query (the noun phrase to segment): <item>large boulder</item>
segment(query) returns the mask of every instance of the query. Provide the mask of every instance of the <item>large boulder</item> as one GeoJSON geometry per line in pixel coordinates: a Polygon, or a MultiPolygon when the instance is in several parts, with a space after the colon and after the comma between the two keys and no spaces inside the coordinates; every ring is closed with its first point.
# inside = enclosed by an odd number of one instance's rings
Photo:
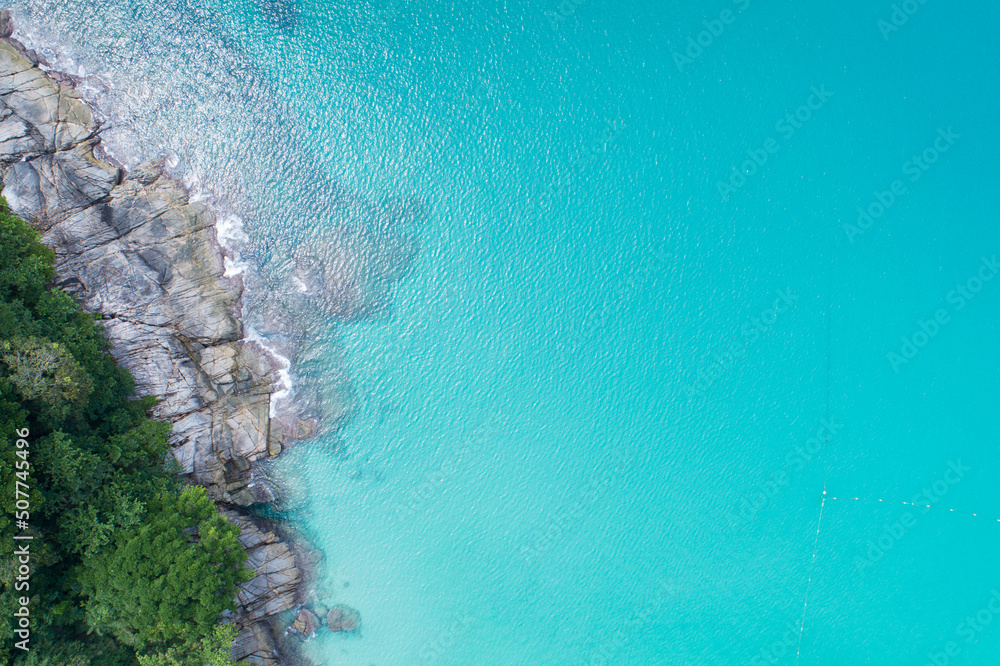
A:
{"type": "Polygon", "coordinates": [[[295,620],[291,625],[291,629],[298,635],[303,638],[308,638],[315,634],[320,625],[319,618],[307,608],[300,611],[295,620]]]}

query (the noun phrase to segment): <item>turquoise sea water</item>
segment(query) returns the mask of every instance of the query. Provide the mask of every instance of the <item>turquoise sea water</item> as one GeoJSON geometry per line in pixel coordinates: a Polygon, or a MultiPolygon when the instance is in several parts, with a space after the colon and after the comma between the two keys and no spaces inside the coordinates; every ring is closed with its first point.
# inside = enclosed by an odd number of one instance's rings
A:
{"type": "Polygon", "coordinates": [[[346,217],[352,201],[417,200],[420,252],[381,317],[354,325],[310,324],[311,361],[293,369],[301,385],[341,382],[343,358],[356,403],[349,425],[290,451],[276,470],[289,484],[295,518],[327,557],[328,575],[317,584],[321,599],[359,608],[364,623],[359,636],[320,634],[306,650],[322,664],[803,664],[994,664],[1000,654],[1000,619],[989,606],[1000,585],[997,415],[1000,289],[992,259],[1000,254],[996,176],[1000,10],[986,1],[903,3],[892,31],[893,3],[631,2],[401,2],[45,3],[17,3],[28,43],[52,45],[54,63],[83,75],[113,120],[105,142],[127,164],[158,155],[243,221],[248,239],[240,256],[263,283],[280,281],[294,247],[346,217]]]}

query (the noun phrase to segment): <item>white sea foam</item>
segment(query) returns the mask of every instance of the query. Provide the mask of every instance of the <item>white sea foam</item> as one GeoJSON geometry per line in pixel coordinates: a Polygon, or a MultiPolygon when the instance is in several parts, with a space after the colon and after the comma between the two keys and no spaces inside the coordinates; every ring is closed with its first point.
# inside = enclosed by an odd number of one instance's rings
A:
{"type": "Polygon", "coordinates": [[[271,394],[269,416],[273,418],[277,415],[281,407],[289,404],[294,395],[294,381],[291,371],[291,361],[280,353],[271,341],[256,331],[252,325],[245,325],[245,339],[258,345],[272,358],[277,362],[278,383],[280,388],[271,394]]]}
{"type": "Polygon", "coordinates": [[[216,232],[220,245],[227,249],[233,249],[239,244],[249,242],[249,236],[245,233],[243,220],[238,216],[230,214],[225,216],[219,216],[216,223],[216,232]]]}
{"type": "Polygon", "coordinates": [[[250,266],[247,262],[227,256],[223,257],[224,270],[223,277],[232,277],[244,274],[250,266]]]}

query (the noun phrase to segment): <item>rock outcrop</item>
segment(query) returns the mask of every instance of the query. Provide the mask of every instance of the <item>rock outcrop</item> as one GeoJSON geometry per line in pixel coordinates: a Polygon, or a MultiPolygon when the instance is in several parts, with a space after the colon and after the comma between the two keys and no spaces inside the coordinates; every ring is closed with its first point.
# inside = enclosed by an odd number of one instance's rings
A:
{"type": "Polygon", "coordinates": [[[239,508],[274,500],[273,490],[253,473],[256,462],[278,455],[284,446],[313,432],[309,422],[271,418],[271,399],[280,367],[260,346],[245,339],[242,323],[234,316],[243,289],[239,278],[226,278],[212,212],[151,163],[127,173],[100,154],[99,122],[66,76],[42,71],[37,56],[11,37],[10,18],[0,11],[0,165],[4,195],[12,208],[42,231],[44,242],[56,252],[57,283],[77,295],[85,310],[102,315],[115,358],[135,375],[137,394],[161,396],[153,415],[173,423],[172,449],[182,471],[192,483],[203,485],[239,528],[257,577],[239,588],[239,608],[231,618],[241,630],[233,654],[254,664],[287,663],[291,657],[278,655],[283,629],[277,616],[300,604],[301,566],[295,547],[278,536],[268,525],[252,519],[239,508]]]}
{"type": "Polygon", "coordinates": [[[297,616],[291,627],[297,634],[304,638],[312,637],[320,626],[319,620],[311,610],[307,609],[302,609],[297,616]]]}

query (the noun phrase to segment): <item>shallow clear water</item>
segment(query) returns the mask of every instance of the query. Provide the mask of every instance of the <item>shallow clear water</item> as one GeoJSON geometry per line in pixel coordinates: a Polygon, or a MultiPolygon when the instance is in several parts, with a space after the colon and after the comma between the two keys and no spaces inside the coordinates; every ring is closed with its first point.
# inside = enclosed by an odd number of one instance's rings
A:
{"type": "Polygon", "coordinates": [[[349,426],[292,450],[279,465],[301,525],[327,556],[329,575],[317,585],[322,600],[355,606],[364,618],[360,636],[319,635],[306,649],[325,664],[926,664],[955,642],[949,664],[994,664],[1000,633],[988,603],[1000,587],[996,415],[1000,280],[980,282],[1000,248],[995,188],[998,11],[993,4],[927,2],[885,39],[878,22],[892,20],[892,3],[814,3],[789,9],[755,2],[581,2],[530,2],[216,3],[18,3],[29,43],[52,45],[61,67],[84,74],[112,120],[105,142],[127,164],[166,154],[173,169],[242,221],[248,240],[237,249],[261,295],[282,287],[296,245],[313,243],[324,228],[375,217],[366,201],[417,200],[422,213],[411,226],[421,248],[389,307],[373,320],[345,326],[290,313],[311,348],[295,371],[301,386],[341,386],[343,358],[356,407],[349,426]],[[753,156],[765,163],[724,198],[718,185],[753,156]],[[674,57],[709,27],[722,32],[688,63],[674,57]],[[857,209],[889,204],[860,234],[857,209]]]}

